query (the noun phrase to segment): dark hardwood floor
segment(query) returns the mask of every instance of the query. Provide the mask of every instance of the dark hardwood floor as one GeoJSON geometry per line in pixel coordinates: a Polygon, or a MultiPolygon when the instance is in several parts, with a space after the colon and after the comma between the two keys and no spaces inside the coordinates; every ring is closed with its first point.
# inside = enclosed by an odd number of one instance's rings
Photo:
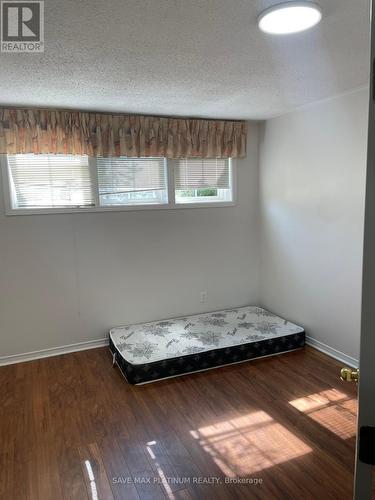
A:
{"type": "Polygon", "coordinates": [[[339,380],[340,364],[310,348],[305,350],[141,386],[128,386],[117,368],[113,370],[109,352],[102,348],[0,368],[0,498],[6,500],[113,499],[253,499],[352,499],[356,408],[356,386],[339,380]]]}

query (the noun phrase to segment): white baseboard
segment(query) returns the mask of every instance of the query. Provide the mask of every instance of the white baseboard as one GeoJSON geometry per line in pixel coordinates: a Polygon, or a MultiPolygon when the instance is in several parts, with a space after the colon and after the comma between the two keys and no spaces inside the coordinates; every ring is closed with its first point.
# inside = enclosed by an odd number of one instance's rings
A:
{"type": "Polygon", "coordinates": [[[306,336],[306,344],[330,356],[351,367],[358,368],[359,364],[358,360],[321,342],[311,337],[306,336]]]}
{"type": "Polygon", "coordinates": [[[108,338],[102,338],[104,339],[93,340],[52,348],[45,349],[31,352],[0,357],[0,366],[3,366],[18,363],[49,357],[90,349],[101,347],[108,345],[108,338]]]}
{"type": "MultiPolygon", "coordinates": [[[[101,347],[108,345],[108,338],[88,341],[52,348],[45,349],[31,352],[0,357],[0,366],[2,366],[29,361],[49,357],[90,349],[101,347]]],[[[358,368],[359,364],[358,360],[343,353],[311,337],[306,336],[306,344],[311,346],[324,353],[352,367],[358,368]]]]}

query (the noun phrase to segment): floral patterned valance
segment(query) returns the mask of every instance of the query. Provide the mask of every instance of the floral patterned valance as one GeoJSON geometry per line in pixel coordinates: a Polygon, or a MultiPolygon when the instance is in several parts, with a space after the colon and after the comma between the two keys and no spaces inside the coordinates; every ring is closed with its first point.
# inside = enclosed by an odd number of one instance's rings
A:
{"type": "Polygon", "coordinates": [[[161,156],[172,158],[194,157],[201,158],[227,157],[240,158],[246,156],[246,122],[236,121],[159,117],[57,110],[27,109],[10,109],[0,108],[0,154],[36,153],[73,154],[96,156],[123,156],[138,157],[161,156]]]}

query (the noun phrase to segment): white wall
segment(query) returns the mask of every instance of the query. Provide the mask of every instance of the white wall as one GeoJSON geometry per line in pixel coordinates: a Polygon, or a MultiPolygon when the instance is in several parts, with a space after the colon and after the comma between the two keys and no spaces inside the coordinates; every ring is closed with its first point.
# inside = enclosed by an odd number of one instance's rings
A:
{"type": "Polygon", "coordinates": [[[354,358],[358,358],[359,338],[364,195],[367,127],[367,90],[362,90],[267,121],[263,125],[249,124],[248,158],[237,162],[238,200],[234,207],[78,214],[23,216],[5,216],[1,188],[0,193],[0,363],[2,357],[103,338],[111,326],[254,303],[258,303],[304,326],[309,336],[354,358]],[[208,291],[208,302],[200,304],[200,291],[208,291]],[[260,163],[260,192],[258,182],[258,163],[260,163]],[[260,157],[258,162],[258,134],[259,130],[260,157]]]}
{"type": "Polygon", "coordinates": [[[0,357],[60,346],[104,337],[111,326],[254,303],[258,301],[259,278],[258,197],[258,125],[250,124],[249,131],[247,160],[237,160],[238,202],[234,207],[78,214],[19,216],[5,217],[3,199],[0,208],[0,357]],[[200,291],[208,291],[208,301],[200,304],[200,291]]]}
{"type": "Polygon", "coordinates": [[[261,302],[271,310],[305,326],[308,335],[321,342],[354,358],[358,358],[360,326],[361,277],[367,128],[368,90],[362,90],[270,120],[264,124],[260,141],[260,189],[262,238],[261,247],[261,302]]]}

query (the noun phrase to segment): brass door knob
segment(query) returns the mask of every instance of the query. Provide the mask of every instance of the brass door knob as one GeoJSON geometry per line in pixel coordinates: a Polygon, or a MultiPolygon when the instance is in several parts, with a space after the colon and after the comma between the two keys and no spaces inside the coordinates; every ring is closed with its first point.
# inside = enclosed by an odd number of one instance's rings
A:
{"type": "Polygon", "coordinates": [[[348,382],[353,382],[353,381],[357,383],[358,382],[359,374],[359,370],[346,367],[345,367],[341,369],[341,379],[348,382]]]}

